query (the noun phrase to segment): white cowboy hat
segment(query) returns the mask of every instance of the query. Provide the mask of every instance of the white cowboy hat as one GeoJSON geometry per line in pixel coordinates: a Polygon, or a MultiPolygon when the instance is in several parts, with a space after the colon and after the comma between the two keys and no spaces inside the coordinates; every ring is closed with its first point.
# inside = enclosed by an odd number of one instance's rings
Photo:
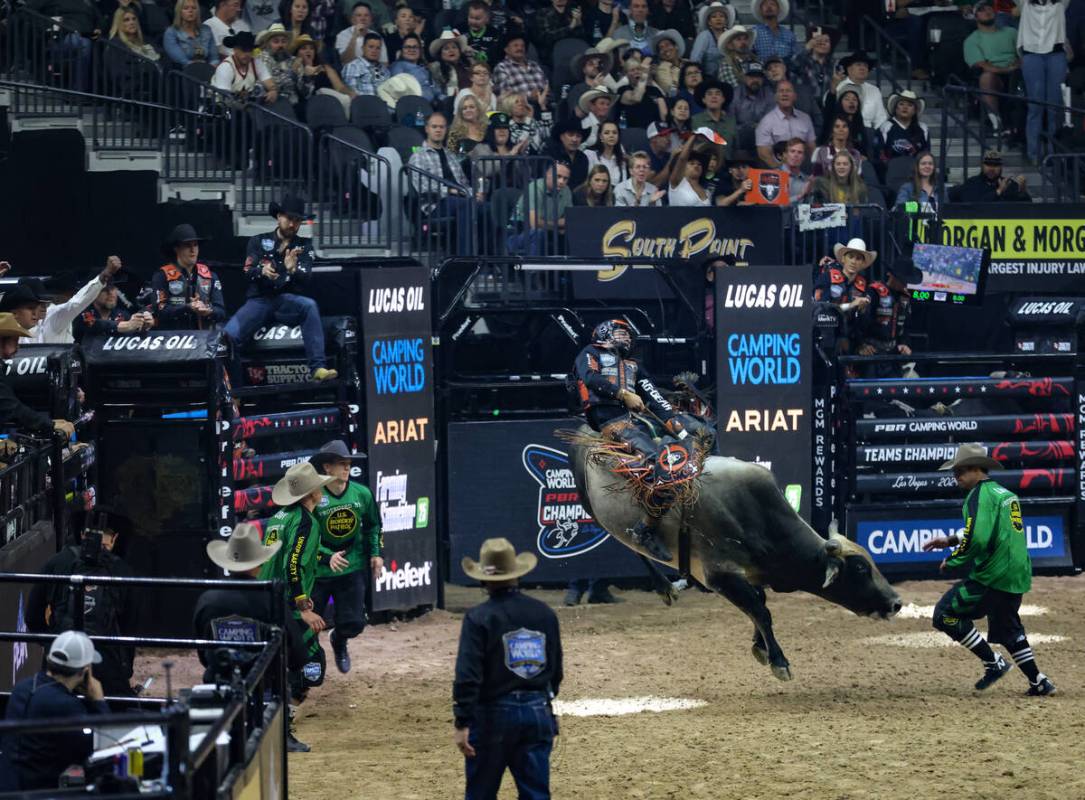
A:
{"type": "Polygon", "coordinates": [[[707,19],[709,14],[716,9],[723,10],[727,18],[727,27],[729,28],[735,24],[737,13],[734,7],[717,0],[705,6],[698,10],[697,29],[699,32],[707,29],[707,19]]]}
{"type": "Polygon", "coordinates": [[[582,76],[583,72],[583,66],[586,60],[593,57],[601,58],[602,64],[602,74],[609,73],[613,67],[614,58],[611,52],[602,49],[598,47],[592,47],[576,55],[571,62],[571,68],[574,75],[582,76]]]}
{"type": "Polygon", "coordinates": [[[685,40],[677,30],[673,29],[666,29],[652,36],[651,45],[653,52],[657,51],[659,43],[665,39],[670,39],[677,49],[679,58],[683,57],[685,52],[686,46],[685,40]]]}
{"type": "Polygon", "coordinates": [[[749,38],[749,45],[751,49],[756,40],[756,31],[751,28],[748,28],[742,25],[735,25],[722,33],[717,41],[718,48],[721,53],[725,53],[725,48],[730,39],[741,34],[746,34],[749,38]]]}
{"type": "MultiPolygon", "coordinates": [[[[784,22],[787,18],[789,14],[789,4],[788,0],[777,0],[779,11],[777,18],[778,22],[784,22]]],[[[755,19],[760,23],[764,23],[764,19],[761,15],[761,6],[765,0],[754,0],[751,11],[755,19]]]]}
{"type": "Polygon", "coordinates": [[[916,93],[910,90],[905,90],[898,93],[894,93],[890,95],[887,101],[887,110],[891,118],[895,116],[895,110],[897,103],[901,100],[906,100],[912,102],[916,108],[916,117],[922,115],[925,109],[925,100],[917,96],[916,93]]]}
{"type": "Polygon", "coordinates": [[[228,539],[208,542],[206,546],[206,552],[211,561],[223,569],[232,572],[246,572],[266,562],[276,555],[282,545],[282,540],[277,541],[270,545],[263,545],[260,529],[256,524],[242,522],[236,526],[228,539]]]}
{"type": "Polygon", "coordinates": [[[863,93],[861,87],[857,84],[849,80],[844,79],[837,87],[835,93],[837,100],[841,98],[844,93],[851,91],[857,95],[861,104],[863,97],[863,93]]]}
{"type": "Polygon", "coordinates": [[[478,563],[466,556],[462,560],[461,565],[468,577],[481,582],[505,581],[521,577],[534,569],[537,563],[537,557],[531,553],[516,554],[513,545],[505,537],[487,539],[482,544],[478,563]]]}
{"type": "Polygon", "coordinates": [[[278,36],[289,37],[289,33],[281,23],[274,23],[265,30],[259,33],[256,39],[256,46],[262,48],[269,39],[278,36]]]}
{"type": "Polygon", "coordinates": [[[997,469],[1005,469],[1002,464],[989,456],[986,448],[977,443],[966,443],[959,446],[953,458],[940,466],[938,470],[952,470],[965,467],[978,467],[986,470],[997,469]]]}
{"type": "Polygon", "coordinates": [[[401,73],[382,82],[377,88],[377,96],[394,112],[398,99],[407,96],[423,96],[422,89],[417,79],[412,75],[401,73]]]}
{"type": "Polygon", "coordinates": [[[617,96],[605,88],[594,88],[583,93],[580,97],[577,104],[579,109],[585,114],[591,113],[590,103],[596,99],[602,97],[609,97],[613,102],[617,96]]]}
{"type": "Polygon", "coordinates": [[[605,37],[594,46],[596,50],[603,53],[608,53],[630,45],[630,41],[623,39],[617,39],[609,37],[605,37]]]}
{"type": "Polygon", "coordinates": [[[290,467],[283,478],[278,481],[273,488],[272,497],[273,502],[279,506],[289,506],[299,501],[318,488],[322,488],[335,479],[331,476],[323,476],[318,474],[312,464],[307,461],[290,467]]]}
{"type": "Polygon", "coordinates": [[[868,250],[865,241],[860,238],[853,238],[845,244],[838,243],[833,247],[834,258],[839,262],[845,252],[853,252],[861,254],[864,260],[864,269],[870,266],[876,259],[878,255],[876,251],[868,250]]]}
{"type": "Polygon", "coordinates": [[[444,44],[450,41],[454,41],[459,47],[461,53],[466,52],[467,48],[467,40],[465,36],[461,35],[456,31],[446,28],[440,35],[430,43],[428,50],[431,59],[438,60],[440,50],[444,44]]]}

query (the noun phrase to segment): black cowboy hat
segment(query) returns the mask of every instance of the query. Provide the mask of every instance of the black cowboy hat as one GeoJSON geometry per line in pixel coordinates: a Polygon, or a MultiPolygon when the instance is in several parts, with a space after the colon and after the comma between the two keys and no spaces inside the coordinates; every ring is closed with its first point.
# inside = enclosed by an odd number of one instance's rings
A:
{"type": "Polygon", "coordinates": [[[244,51],[251,51],[255,49],[256,45],[256,40],[254,34],[249,31],[241,31],[229,36],[225,37],[222,41],[223,46],[229,49],[238,49],[244,51]]]}
{"type": "Polygon", "coordinates": [[[575,132],[580,134],[583,139],[587,132],[582,126],[578,119],[571,117],[567,117],[555,122],[551,129],[551,135],[554,140],[559,140],[561,135],[568,132],[575,132]]]}
{"type": "Polygon", "coordinates": [[[709,89],[718,89],[723,93],[724,97],[723,109],[728,109],[733,99],[734,87],[729,83],[720,81],[716,79],[709,78],[703,81],[695,88],[695,98],[698,105],[704,107],[704,96],[709,89]]]}
{"type": "Polygon", "coordinates": [[[887,267],[886,271],[908,286],[918,284],[923,281],[923,272],[916,266],[911,258],[903,257],[898,257],[887,267]]]}
{"type": "Polygon", "coordinates": [[[863,63],[867,64],[868,68],[873,68],[878,63],[875,59],[865,52],[856,50],[844,57],[839,61],[839,65],[846,71],[853,63],[863,63]]]}
{"type": "Polygon", "coordinates": [[[363,453],[351,453],[343,441],[336,439],[326,443],[310,458],[310,462],[316,470],[321,470],[323,466],[333,461],[349,460],[354,461],[367,459],[367,455],[363,453]]]}
{"type": "Polygon", "coordinates": [[[181,243],[191,241],[203,241],[203,237],[200,237],[193,226],[187,223],[183,223],[175,226],[167,238],[163,243],[161,249],[164,255],[168,257],[173,257],[174,253],[174,248],[181,243]]]}
{"type": "Polygon", "coordinates": [[[272,217],[276,217],[280,214],[297,219],[304,220],[309,218],[305,211],[305,205],[303,200],[299,197],[295,195],[285,195],[281,201],[272,201],[269,206],[269,213],[272,217]]]}
{"type": "Polygon", "coordinates": [[[6,287],[0,295],[0,312],[9,312],[24,306],[36,306],[45,301],[41,300],[38,295],[29,285],[22,283],[17,283],[6,287]]]}
{"type": "Polygon", "coordinates": [[[29,288],[35,295],[40,303],[47,303],[52,301],[55,294],[48,289],[45,281],[37,277],[23,277],[18,280],[18,284],[29,288]]]}
{"type": "Polygon", "coordinates": [[[758,158],[748,151],[744,150],[735,150],[731,157],[726,160],[727,167],[744,165],[751,167],[756,166],[759,162],[758,158]]]}

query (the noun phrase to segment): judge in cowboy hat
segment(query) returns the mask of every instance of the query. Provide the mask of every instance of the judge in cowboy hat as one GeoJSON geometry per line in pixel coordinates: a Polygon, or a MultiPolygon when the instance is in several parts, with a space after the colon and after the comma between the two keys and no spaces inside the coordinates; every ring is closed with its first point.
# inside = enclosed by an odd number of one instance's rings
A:
{"type": "Polygon", "coordinates": [[[557,694],[564,674],[558,617],[549,606],[520,592],[518,581],[538,564],[533,553],[517,554],[507,538],[493,538],[483,541],[478,562],[466,556],[461,563],[467,576],[482,583],[489,598],[466,613],[460,635],[453,688],[454,708],[454,742],[465,758],[466,797],[496,797],[504,772],[510,768],[518,787],[531,787],[531,797],[549,797],[549,758],[556,729],[549,701],[557,694]],[[533,720],[526,727],[521,719],[533,720]]]}

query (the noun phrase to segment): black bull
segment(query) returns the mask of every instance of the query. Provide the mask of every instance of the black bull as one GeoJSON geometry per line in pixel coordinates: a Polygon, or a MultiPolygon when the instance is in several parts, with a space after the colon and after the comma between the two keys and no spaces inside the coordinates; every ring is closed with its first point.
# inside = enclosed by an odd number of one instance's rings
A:
{"type": "MultiPolygon", "coordinates": [[[[751,618],[755,628],[753,653],[759,662],[769,665],[780,680],[791,679],[789,664],[775,637],[763,587],[767,586],[778,592],[807,591],[861,615],[888,618],[901,610],[901,600],[862,547],[836,534],[826,541],[807,525],[789,505],[767,470],[757,465],[722,457],[710,457],[705,461],[696,501],[685,509],[672,508],[660,521],[658,531],[675,558],[668,564],[676,569],[680,532],[684,526],[688,534],[690,576],[725,597],[751,618]]],[[[628,531],[642,514],[621,481],[602,464],[586,463],[586,447],[572,446],[571,462],[584,509],[622,543],[646,557],[631,541],[628,531]]]]}

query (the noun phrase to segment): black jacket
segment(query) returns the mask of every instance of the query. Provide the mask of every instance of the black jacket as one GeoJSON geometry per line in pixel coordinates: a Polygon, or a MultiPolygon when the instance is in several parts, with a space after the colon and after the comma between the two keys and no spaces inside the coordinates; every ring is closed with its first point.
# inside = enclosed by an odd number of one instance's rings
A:
{"type": "Polygon", "coordinates": [[[100,335],[108,335],[117,333],[117,323],[130,319],[130,314],[119,306],[114,308],[108,317],[104,317],[93,304],[72,321],[72,333],[74,340],[79,344],[87,334],[100,335]]]}
{"type": "Polygon", "coordinates": [[[172,262],[159,268],[152,277],[151,284],[156,296],[155,317],[158,328],[169,330],[197,330],[208,329],[225,321],[226,315],[221,283],[217,275],[204,264],[198,262],[190,273],[172,262]],[[189,308],[189,303],[195,297],[213,308],[211,317],[201,317],[189,308]]]}
{"type": "Polygon", "coordinates": [[[53,429],[53,421],[47,414],[34,410],[19,400],[6,377],[0,377],[0,427],[13,427],[29,433],[50,433],[53,429]]]}
{"type": "Polygon", "coordinates": [[[579,402],[591,421],[593,411],[625,411],[624,405],[618,398],[619,391],[623,389],[637,393],[656,416],[666,423],[676,412],[654,384],[650,377],[637,361],[619,355],[609,350],[589,344],[577,356],[574,369],[579,402]]]}
{"type": "Polygon", "coordinates": [[[461,630],[453,691],[455,724],[459,729],[473,724],[478,708],[514,691],[544,691],[556,697],[563,677],[562,650],[557,616],[547,605],[512,588],[495,593],[486,601],[467,612],[461,630]]]}
{"type": "Polygon", "coordinates": [[[998,180],[990,181],[981,173],[969,178],[959,185],[949,189],[948,195],[951,202],[958,203],[1001,202],[1033,202],[1027,191],[1021,190],[1016,181],[1011,181],[1002,195],[997,194],[998,180]]]}
{"type": "Polygon", "coordinates": [[[74,29],[84,36],[88,36],[95,31],[105,28],[105,24],[99,11],[95,4],[89,0],[30,0],[25,7],[47,17],[61,17],[64,25],[74,29]]]}
{"type": "Polygon", "coordinates": [[[285,293],[296,293],[303,288],[310,278],[314,256],[311,239],[297,236],[290,242],[285,250],[281,250],[277,230],[251,237],[248,242],[243,270],[249,283],[246,298],[273,296],[285,293]],[[288,273],[285,264],[285,251],[294,248],[302,248],[297,260],[297,270],[292,274],[288,273]],[[273,280],[262,275],[262,267],[266,264],[271,264],[279,275],[273,280]]]}

